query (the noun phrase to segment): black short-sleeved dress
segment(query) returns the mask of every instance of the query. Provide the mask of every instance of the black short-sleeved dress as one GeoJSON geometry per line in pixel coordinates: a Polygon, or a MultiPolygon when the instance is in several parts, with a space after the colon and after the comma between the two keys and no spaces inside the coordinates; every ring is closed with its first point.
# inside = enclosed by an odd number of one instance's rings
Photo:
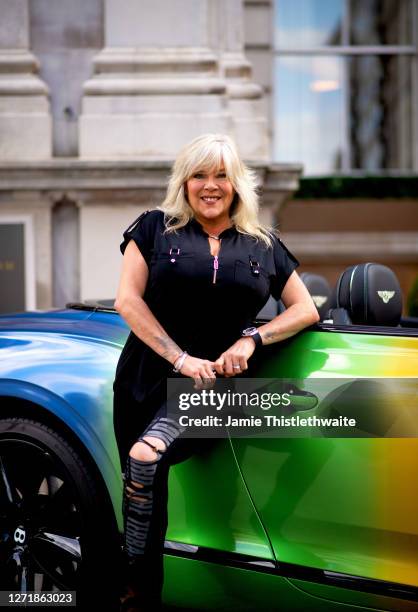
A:
{"type": "MultiPolygon", "coordinates": [[[[141,215],[123,234],[124,240],[120,246],[122,254],[131,239],[135,241],[148,265],[149,276],[144,298],[150,309],[169,335],[181,349],[196,357],[214,360],[240,337],[242,330],[252,325],[253,320],[272,294],[278,300],[289,277],[299,263],[278,238],[274,237],[273,247],[269,248],[262,242],[239,232],[233,227],[226,229],[220,234],[221,242],[217,260],[211,255],[208,235],[194,218],[187,225],[176,232],[165,233],[164,212],[157,210],[152,210],[141,215]]],[[[165,391],[166,378],[172,375],[172,366],[131,332],[127,340],[118,362],[114,384],[115,393],[120,390],[128,391],[138,402],[158,403],[163,385],[165,391]]],[[[115,403],[115,410],[123,409],[115,403]]]]}

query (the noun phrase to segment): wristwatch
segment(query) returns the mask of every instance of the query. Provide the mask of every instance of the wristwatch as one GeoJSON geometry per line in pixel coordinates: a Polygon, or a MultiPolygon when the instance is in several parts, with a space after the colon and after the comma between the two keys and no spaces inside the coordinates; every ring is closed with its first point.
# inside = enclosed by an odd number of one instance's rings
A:
{"type": "Polygon", "coordinates": [[[244,337],[251,337],[254,341],[256,348],[260,346],[262,346],[262,339],[256,327],[250,327],[243,330],[242,329],[241,336],[244,337]]]}

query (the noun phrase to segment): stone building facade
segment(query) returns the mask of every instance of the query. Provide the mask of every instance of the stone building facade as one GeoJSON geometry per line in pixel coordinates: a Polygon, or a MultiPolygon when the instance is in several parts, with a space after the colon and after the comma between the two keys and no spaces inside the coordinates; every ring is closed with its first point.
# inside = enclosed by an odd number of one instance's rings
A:
{"type": "Polygon", "coordinates": [[[2,309],[59,307],[71,300],[115,296],[120,265],[117,246],[123,229],[144,209],[155,207],[162,199],[171,163],[182,144],[204,132],[227,132],[235,138],[245,159],[257,168],[264,193],[263,212],[267,217],[296,190],[301,169],[298,164],[274,165],[270,159],[265,90],[253,79],[252,67],[244,52],[244,7],[241,0],[171,0],[126,0],[122,5],[115,0],[77,0],[73,2],[38,0],[0,0],[0,216],[4,252],[12,239],[14,229],[22,229],[13,262],[3,255],[2,309]],[[6,280],[22,282],[18,269],[24,267],[25,281],[20,291],[6,291],[6,280]]]}
{"type": "MultiPolygon", "coordinates": [[[[297,208],[290,199],[298,188],[302,167],[297,159],[284,163],[272,162],[273,118],[273,0],[123,0],[71,0],[0,0],[0,311],[61,307],[69,301],[110,297],[115,295],[121,262],[117,246],[123,229],[143,210],[157,206],[162,200],[171,163],[183,143],[204,132],[225,132],[234,137],[246,161],[257,169],[262,195],[262,214],[266,220],[280,219],[289,245],[309,270],[309,263],[333,280],[344,261],[350,262],[359,249],[351,245],[371,243],[367,233],[356,227],[343,244],[339,238],[342,224],[327,229],[329,241],[323,239],[321,226],[310,232],[310,221],[319,218],[314,206],[297,208]],[[340,264],[329,267],[333,256],[340,264]]],[[[418,261],[418,226],[408,225],[408,245],[402,259],[412,269],[418,261]]],[[[393,236],[383,244],[390,250],[393,236]]],[[[376,261],[382,254],[378,249],[373,254],[376,261]]]]}

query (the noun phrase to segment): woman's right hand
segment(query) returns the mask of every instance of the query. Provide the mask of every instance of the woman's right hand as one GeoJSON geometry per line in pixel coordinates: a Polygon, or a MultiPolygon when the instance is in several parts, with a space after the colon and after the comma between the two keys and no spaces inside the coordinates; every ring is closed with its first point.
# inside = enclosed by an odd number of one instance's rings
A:
{"type": "Polygon", "coordinates": [[[183,375],[195,379],[195,389],[206,389],[214,386],[216,379],[216,374],[214,371],[214,362],[207,360],[194,357],[188,354],[179,372],[183,375]]]}

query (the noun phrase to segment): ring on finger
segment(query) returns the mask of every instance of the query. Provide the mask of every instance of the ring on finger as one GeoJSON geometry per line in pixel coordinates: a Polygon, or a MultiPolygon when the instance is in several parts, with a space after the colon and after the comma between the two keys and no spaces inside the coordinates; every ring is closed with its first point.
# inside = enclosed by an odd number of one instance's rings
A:
{"type": "Polygon", "coordinates": [[[235,369],[241,369],[241,366],[239,365],[233,365],[232,367],[235,369]]]}

